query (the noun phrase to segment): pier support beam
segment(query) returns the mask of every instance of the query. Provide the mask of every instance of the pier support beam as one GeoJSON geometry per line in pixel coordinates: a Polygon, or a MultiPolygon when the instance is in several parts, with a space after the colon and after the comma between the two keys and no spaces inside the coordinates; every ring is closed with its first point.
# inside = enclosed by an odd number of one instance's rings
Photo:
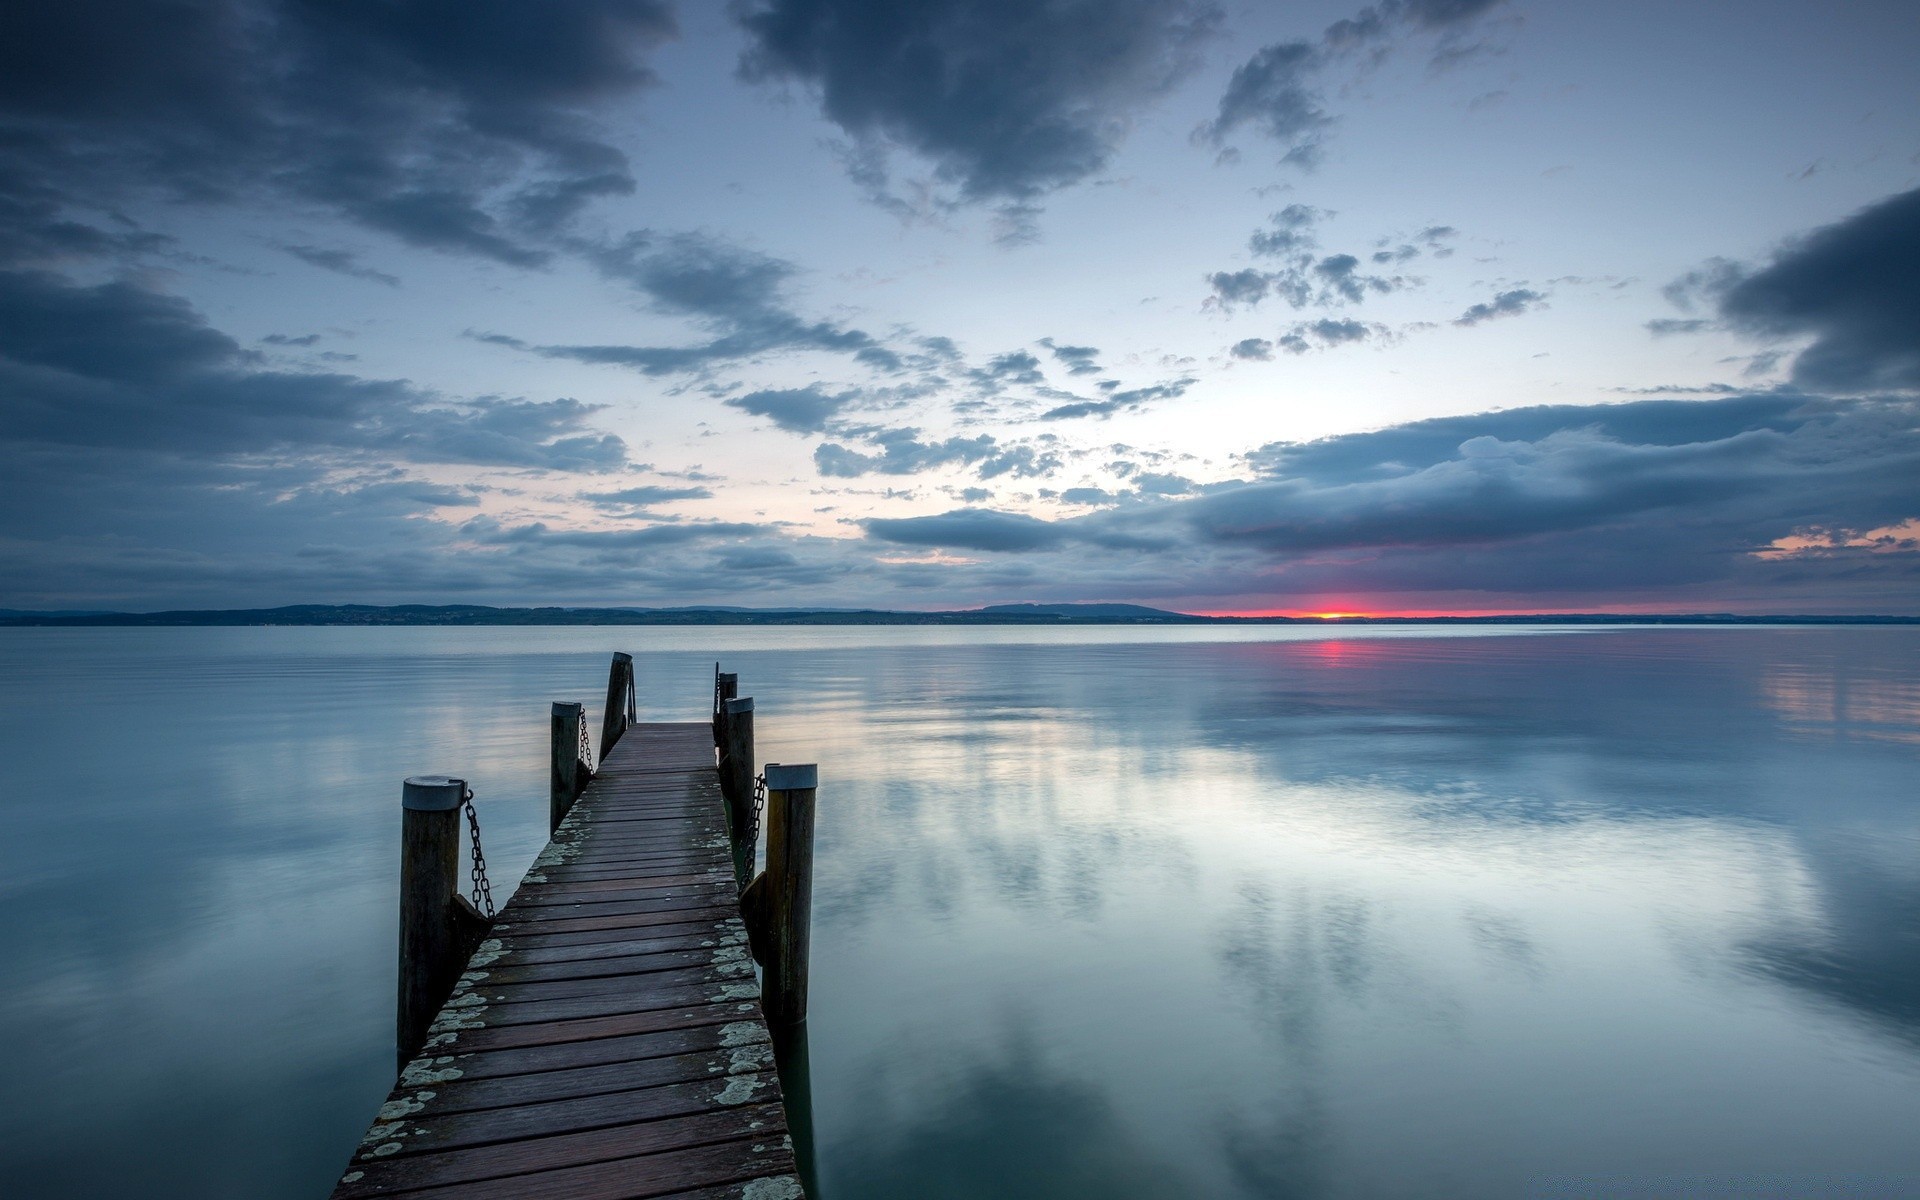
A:
{"type": "Polygon", "coordinates": [[[585,718],[583,704],[568,702],[553,702],[551,712],[550,834],[559,827],[590,778],[591,772],[580,756],[580,740],[585,718]]]}
{"type": "Polygon", "coordinates": [[[637,717],[636,690],[632,656],[622,651],[613,654],[603,715],[603,724],[599,755],[604,760],[628,727],[635,723],[637,717]]]}
{"type": "Polygon", "coordinates": [[[767,863],[761,900],[768,957],[764,1006],[769,1023],[788,1025],[804,1021],[807,1016],[814,822],[817,775],[816,764],[767,765],[767,863]]]}
{"type": "Polygon", "coordinates": [[[733,853],[737,887],[743,891],[753,876],[756,846],[753,835],[754,763],[753,698],[743,697],[724,701],[721,706],[722,722],[722,744],[720,748],[719,776],[726,807],[728,831],[733,853]]]}

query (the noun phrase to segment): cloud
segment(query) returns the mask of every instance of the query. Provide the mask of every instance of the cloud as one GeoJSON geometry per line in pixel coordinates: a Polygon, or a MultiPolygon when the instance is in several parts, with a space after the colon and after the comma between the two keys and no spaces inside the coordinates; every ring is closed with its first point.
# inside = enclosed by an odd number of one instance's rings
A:
{"type": "Polygon", "coordinates": [[[398,287],[400,280],[393,275],[360,265],[353,253],[343,250],[293,244],[280,246],[285,252],[315,267],[350,277],[381,283],[390,287],[398,287]]]}
{"type": "Polygon", "coordinates": [[[985,367],[970,370],[967,374],[977,387],[986,392],[997,393],[1009,386],[1043,384],[1045,380],[1039,359],[1026,351],[1011,351],[991,358],[985,367]]]}
{"type": "Polygon", "coordinates": [[[1328,113],[1322,75],[1364,51],[1376,59],[1389,52],[1396,37],[1408,32],[1440,36],[1430,63],[1438,70],[1483,53],[1486,48],[1466,39],[1469,29],[1503,0],[1383,0],[1329,26],[1317,41],[1293,40],[1265,45],[1234,71],[1212,117],[1195,131],[1195,139],[1223,148],[1231,134],[1249,127],[1286,148],[1281,160],[1307,169],[1317,165],[1323,154],[1323,136],[1335,119],[1328,113]]]}
{"type": "Polygon", "coordinates": [[[1497,318],[1521,314],[1542,306],[1545,299],[1543,294],[1529,289],[1519,288],[1497,293],[1491,301],[1477,303],[1471,306],[1451,323],[1457,326],[1470,327],[1497,318]]]}
{"type": "Polygon", "coordinates": [[[596,408],[566,399],[543,402],[490,397],[450,401],[401,383],[340,375],[265,370],[229,337],[211,328],[187,302],[126,281],[81,287],[46,271],[0,271],[0,389],[9,399],[0,410],[0,438],[14,443],[107,447],[201,458],[289,453],[428,463],[461,463],[570,471],[611,471],[626,462],[624,442],[585,425],[596,408]]]}
{"type": "Polygon", "coordinates": [[[600,507],[612,509],[630,509],[645,508],[674,501],[711,498],[713,494],[710,489],[699,486],[680,487],[656,485],[642,485],[612,491],[582,493],[581,498],[600,507]]]}
{"type": "Polygon", "coordinates": [[[1703,319],[1688,319],[1656,318],[1646,322],[1645,327],[1649,333],[1656,337],[1678,336],[1697,333],[1713,327],[1714,322],[1703,319]]]}
{"type": "Polygon", "coordinates": [[[1186,74],[1196,62],[1196,49],[1218,24],[1214,6],[1189,0],[1007,3],[1000,0],[923,0],[905,5],[876,0],[755,0],[737,14],[750,40],[739,70],[749,81],[796,81],[815,93],[823,115],[854,139],[848,165],[856,181],[880,199],[891,196],[890,151],[906,150],[928,164],[953,204],[998,204],[1020,225],[1043,195],[1102,172],[1115,153],[1130,117],[1186,74]]]}
{"type": "MultiPolygon", "coordinates": [[[[1920,502],[1920,409],[1913,404],[1759,395],[1712,400],[1541,407],[1439,419],[1315,442],[1266,446],[1248,457],[1257,478],[1053,521],[970,510],[867,527],[870,537],[904,543],[1067,556],[1057,570],[1097,571],[1103,549],[1158,547],[1191,572],[1186,586],[1221,591],[1503,593],[1551,604],[1559,594],[1616,595],[1650,589],[1675,595],[1760,594],[1889,599],[1909,609],[1920,561],[1909,536],[1920,502]]],[[[1183,481],[1155,476],[1148,491],[1170,492],[1183,481]]]]}
{"type": "Polygon", "coordinates": [[[986,434],[969,437],[954,436],[940,441],[922,440],[917,427],[873,428],[864,434],[871,451],[859,451],[841,443],[824,443],[815,449],[814,458],[817,471],[826,477],[853,478],[869,474],[906,475],[958,464],[971,465],[982,480],[1007,475],[1017,478],[1042,476],[1060,468],[1061,460],[1052,452],[1029,445],[1007,445],[986,434]]]}
{"type": "Polygon", "coordinates": [[[721,365],[775,352],[814,351],[846,355],[877,371],[901,370],[904,360],[863,331],[832,322],[806,320],[792,309],[783,292],[798,269],[790,262],[702,235],[679,234],[659,239],[636,233],[615,242],[574,241],[570,244],[604,275],[632,286],[662,312],[689,317],[713,334],[708,340],[687,345],[534,345],[506,335],[478,334],[476,338],[552,358],[627,367],[649,375],[696,373],[721,365]]]}
{"type": "Polygon", "coordinates": [[[595,197],[628,193],[634,185],[624,156],[582,114],[652,83],[643,56],[676,32],[670,11],[655,0],[587,0],[534,8],[511,0],[344,0],[324,4],[279,0],[211,0],[194,4],[104,0],[83,6],[43,4],[10,16],[0,47],[0,196],[0,262],[45,264],[69,255],[122,253],[139,248],[137,235],[101,228],[86,214],[150,199],[219,205],[272,194],[316,205],[417,246],[532,266],[548,260],[547,238],[595,197]]]}
{"type": "Polygon", "coordinates": [[[1291,354],[1303,354],[1316,349],[1325,349],[1387,336],[1389,331],[1385,325],[1349,319],[1326,319],[1296,323],[1277,337],[1273,345],[1291,354]]]}
{"type": "Polygon", "coordinates": [[[1069,534],[1063,526],[1021,514],[979,509],[962,509],[932,516],[905,518],[873,518],[860,523],[870,537],[895,544],[934,547],[945,547],[989,551],[1024,551],[1057,544],[1069,534]]]}
{"type": "Polygon", "coordinates": [[[1317,222],[1331,214],[1311,206],[1295,203],[1271,215],[1269,228],[1255,231],[1249,238],[1249,250],[1256,255],[1273,257],[1289,256],[1314,249],[1318,243],[1314,227],[1317,222]]]}
{"type": "MultiPolygon", "coordinates": [[[[1370,296],[1388,294],[1420,285],[1419,277],[1374,275],[1363,272],[1357,255],[1342,253],[1316,258],[1312,252],[1292,253],[1286,265],[1276,270],[1245,269],[1215,272],[1206,278],[1213,292],[1207,303],[1229,310],[1241,305],[1254,308],[1270,296],[1278,297],[1293,308],[1357,305],[1370,296]]],[[[1304,236],[1295,236],[1295,245],[1310,244],[1304,236]]],[[[1256,232],[1253,240],[1259,244],[1264,233],[1256,232]]]]}
{"type": "Polygon", "coordinates": [[[1379,266],[1409,261],[1428,254],[1438,259],[1453,256],[1455,250],[1447,243],[1458,236],[1458,231],[1450,226],[1429,226],[1397,245],[1390,245],[1391,239],[1382,239],[1379,245],[1383,247],[1370,254],[1370,260],[1379,266]]]}
{"type": "Polygon", "coordinates": [[[1235,343],[1228,352],[1235,358],[1244,360],[1261,361],[1271,360],[1274,348],[1274,342],[1261,338],[1248,338],[1235,343]]]}
{"type": "Polygon", "coordinates": [[[1179,398],[1196,382],[1191,378],[1184,378],[1138,388],[1112,391],[1105,399],[1076,401],[1057,406],[1042,413],[1040,420],[1053,421],[1091,416],[1105,419],[1118,412],[1138,410],[1155,401],[1179,398]]]}
{"type": "Polygon", "coordinates": [[[1080,376],[1100,373],[1098,362],[1099,349],[1090,346],[1058,345],[1050,338],[1042,338],[1039,343],[1046,347],[1056,359],[1066,367],[1069,375],[1080,376]]]}
{"type": "Polygon", "coordinates": [[[1235,129],[1248,125],[1288,148],[1283,161],[1310,167],[1321,158],[1320,133],[1333,122],[1323,107],[1325,102],[1315,82],[1325,62],[1321,49],[1311,42],[1293,41],[1266,45],[1233,72],[1214,117],[1200,128],[1197,135],[1219,147],[1235,129]]]}
{"type": "Polygon", "coordinates": [[[1792,241],[1761,268],[1738,276],[1723,269],[1717,274],[1719,316],[1735,328],[1761,338],[1811,336],[1812,342],[1793,360],[1792,377],[1800,386],[1851,392],[1920,389],[1920,188],[1887,199],[1792,241]]]}
{"type": "Polygon", "coordinates": [[[829,394],[816,385],[798,389],[766,389],[727,399],[724,404],[752,414],[769,418],[780,428],[794,433],[816,433],[824,431],[830,420],[849,404],[859,398],[859,393],[851,391],[829,394]]]}

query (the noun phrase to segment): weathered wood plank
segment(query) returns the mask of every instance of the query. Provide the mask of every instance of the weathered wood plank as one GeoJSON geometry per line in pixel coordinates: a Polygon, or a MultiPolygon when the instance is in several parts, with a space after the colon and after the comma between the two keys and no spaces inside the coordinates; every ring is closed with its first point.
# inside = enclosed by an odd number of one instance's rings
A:
{"type": "Polygon", "coordinates": [[[767,1043],[769,1031],[758,1023],[742,1021],[513,1049],[484,1051],[431,1058],[432,1071],[459,1070],[461,1079],[483,1079],[708,1051],[730,1050],[740,1046],[767,1043]]]}
{"type": "Polygon", "coordinates": [[[430,1188],[402,1194],[426,1200],[457,1197],[461,1200],[645,1200],[693,1185],[740,1182],[775,1172],[790,1173],[794,1164],[783,1134],[639,1157],[615,1159],[594,1164],[442,1188],[430,1188]]]}
{"type": "Polygon", "coordinates": [[[781,1118],[777,1106],[756,1105],[644,1123],[381,1161],[361,1167],[361,1178],[341,1189],[340,1196],[355,1197],[389,1195],[411,1189],[508,1177],[560,1165],[582,1165],[659,1150],[728,1141],[752,1136],[781,1118]]]}

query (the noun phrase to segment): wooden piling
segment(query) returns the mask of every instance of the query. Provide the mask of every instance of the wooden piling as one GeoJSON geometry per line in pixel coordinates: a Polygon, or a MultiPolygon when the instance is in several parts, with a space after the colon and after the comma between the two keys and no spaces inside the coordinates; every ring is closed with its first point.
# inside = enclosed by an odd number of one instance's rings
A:
{"type": "Polygon", "coordinates": [[[551,715],[550,833],[558,828],[590,778],[590,771],[580,759],[580,741],[584,718],[584,705],[570,702],[552,702],[551,715]]]}
{"type": "Polygon", "coordinates": [[[736,698],[738,694],[738,673],[720,673],[716,662],[714,714],[714,737],[716,748],[722,747],[725,739],[724,730],[726,719],[726,702],[736,698]]]}
{"type": "Polygon", "coordinates": [[[463,780],[440,776],[409,777],[403,783],[398,998],[396,1030],[399,1065],[403,1067],[418,1051],[437,1012],[449,997],[468,955],[461,952],[455,912],[459,886],[460,814],[466,787],[463,780]]]}
{"type": "Polygon", "coordinates": [[[818,766],[814,764],[783,765],[768,764],[765,770],[767,786],[767,860],[763,899],[768,957],[764,1003],[768,1020],[776,1025],[803,1022],[807,1015],[814,821],[818,766]]]}
{"type": "Polygon", "coordinates": [[[604,759],[627,729],[637,718],[636,691],[632,656],[624,652],[615,652],[612,657],[603,718],[603,725],[599,756],[604,759]]]}
{"type": "Polygon", "coordinates": [[[719,776],[726,807],[728,831],[732,847],[737,886],[744,890],[752,878],[755,860],[754,816],[755,764],[753,721],[754,699],[746,697],[727,700],[720,706],[723,717],[723,741],[720,749],[719,776]]]}

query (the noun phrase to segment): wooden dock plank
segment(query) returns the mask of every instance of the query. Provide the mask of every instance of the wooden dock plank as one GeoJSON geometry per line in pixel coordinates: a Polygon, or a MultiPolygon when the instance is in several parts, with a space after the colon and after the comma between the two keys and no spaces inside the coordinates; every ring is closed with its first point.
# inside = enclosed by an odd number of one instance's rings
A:
{"type": "Polygon", "coordinates": [[[333,1195],[340,1200],[377,1196],[634,1200],[647,1196],[800,1198],[772,1051],[738,907],[708,724],[635,725],[622,737],[505,907],[431,1028],[424,1051],[408,1064],[333,1195]]]}

